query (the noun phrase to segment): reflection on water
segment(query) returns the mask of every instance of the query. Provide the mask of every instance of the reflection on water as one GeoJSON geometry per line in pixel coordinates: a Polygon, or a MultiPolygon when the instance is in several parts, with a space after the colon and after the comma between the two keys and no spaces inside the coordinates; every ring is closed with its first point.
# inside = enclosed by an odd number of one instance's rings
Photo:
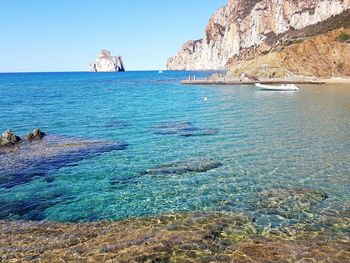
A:
{"type": "Polygon", "coordinates": [[[5,261],[20,255],[23,260],[52,259],[64,256],[66,261],[78,257],[100,260],[105,259],[134,257],[135,262],[145,259],[162,261],[203,258],[209,261],[258,261],[262,254],[267,261],[282,262],[287,255],[293,261],[311,258],[316,262],[325,259],[342,262],[349,258],[350,143],[349,114],[350,88],[343,86],[302,86],[299,92],[289,93],[258,91],[253,87],[180,86],[179,81],[190,73],[178,72],[130,72],[123,74],[54,73],[42,74],[0,74],[0,130],[10,129],[20,135],[38,127],[54,138],[59,138],[64,147],[46,147],[47,143],[20,146],[27,152],[0,153],[0,219],[9,221],[0,224],[0,253],[5,261]],[[65,222],[91,222],[74,224],[14,222],[14,220],[43,220],[65,222]],[[100,220],[128,220],[107,223],[100,220]],[[118,142],[126,142],[120,149],[118,142]]]}

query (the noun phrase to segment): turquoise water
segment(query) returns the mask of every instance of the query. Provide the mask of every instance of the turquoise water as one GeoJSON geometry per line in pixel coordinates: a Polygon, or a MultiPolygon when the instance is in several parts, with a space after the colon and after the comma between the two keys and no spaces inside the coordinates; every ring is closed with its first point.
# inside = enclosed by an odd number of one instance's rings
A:
{"type": "Polygon", "coordinates": [[[183,86],[178,82],[193,73],[202,78],[212,73],[166,72],[162,75],[155,72],[128,72],[119,74],[111,73],[54,73],[0,74],[0,131],[10,129],[20,136],[38,126],[49,135],[73,137],[79,139],[112,142],[122,141],[127,143],[127,149],[103,152],[60,165],[53,169],[47,168],[45,174],[33,175],[30,180],[13,186],[0,188],[0,219],[16,220],[21,219],[60,221],[93,221],[105,219],[115,220],[173,212],[190,211],[238,211],[254,216],[260,226],[292,224],[311,219],[315,220],[332,211],[349,211],[350,161],[350,87],[303,86],[299,92],[291,93],[258,91],[254,87],[232,86],[183,86]],[[295,203],[289,207],[271,211],[259,203],[267,191],[282,193],[294,189],[315,190],[326,193],[327,199],[309,205],[297,199],[299,210],[295,210],[295,203]],[[182,169],[151,173],[146,170],[174,166],[173,162],[182,169]],[[186,169],[200,165],[209,169],[186,169]],[[212,162],[219,164],[214,167],[205,167],[212,162]]]}

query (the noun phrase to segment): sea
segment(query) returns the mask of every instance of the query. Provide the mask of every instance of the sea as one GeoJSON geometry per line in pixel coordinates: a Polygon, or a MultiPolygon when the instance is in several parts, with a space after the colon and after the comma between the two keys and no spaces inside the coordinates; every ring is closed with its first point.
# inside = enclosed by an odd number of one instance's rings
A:
{"type": "Polygon", "coordinates": [[[180,81],[194,75],[198,79],[211,76],[214,72],[157,71],[106,73],[70,72],[64,73],[0,73],[0,131],[11,130],[25,140],[9,151],[0,153],[0,219],[7,222],[24,221],[37,221],[71,223],[132,220],[164,215],[189,213],[238,214],[250,217],[257,232],[312,224],[313,229],[349,235],[350,195],[350,91],[349,86],[335,85],[301,85],[299,92],[262,91],[252,86],[227,86],[181,85],[180,81]],[[24,136],[35,128],[40,128],[46,135],[42,142],[27,142],[24,136]],[[337,219],[336,223],[329,223],[330,218],[337,219]],[[99,147],[103,144],[119,147],[99,147]]]}

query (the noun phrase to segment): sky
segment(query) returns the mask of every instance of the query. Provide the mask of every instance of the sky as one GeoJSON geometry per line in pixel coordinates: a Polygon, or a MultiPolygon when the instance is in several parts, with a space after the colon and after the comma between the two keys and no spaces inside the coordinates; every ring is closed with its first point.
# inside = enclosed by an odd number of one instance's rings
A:
{"type": "Polygon", "coordinates": [[[204,35],[204,31],[210,17],[217,9],[226,4],[227,0],[98,0],[0,0],[0,72],[42,72],[65,71],[87,71],[89,63],[95,61],[100,49],[109,49],[113,55],[122,55],[127,70],[151,70],[164,69],[167,58],[175,55],[183,43],[191,39],[201,39],[204,35]]]}

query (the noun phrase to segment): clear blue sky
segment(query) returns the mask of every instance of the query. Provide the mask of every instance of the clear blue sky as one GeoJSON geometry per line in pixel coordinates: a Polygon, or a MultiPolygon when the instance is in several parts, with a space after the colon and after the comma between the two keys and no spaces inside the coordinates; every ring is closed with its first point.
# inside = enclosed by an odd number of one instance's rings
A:
{"type": "Polygon", "coordinates": [[[175,54],[182,44],[189,39],[198,39],[203,37],[206,24],[214,11],[225,4],[227,0],[107,0],[1,0],[0,5],[0,72],[58,71],[86,71],[89,62],[94,61],[100,49],[106,48],[116,55],[122,55],[128,70],[163,69],[167,58],[175,54]]]}

